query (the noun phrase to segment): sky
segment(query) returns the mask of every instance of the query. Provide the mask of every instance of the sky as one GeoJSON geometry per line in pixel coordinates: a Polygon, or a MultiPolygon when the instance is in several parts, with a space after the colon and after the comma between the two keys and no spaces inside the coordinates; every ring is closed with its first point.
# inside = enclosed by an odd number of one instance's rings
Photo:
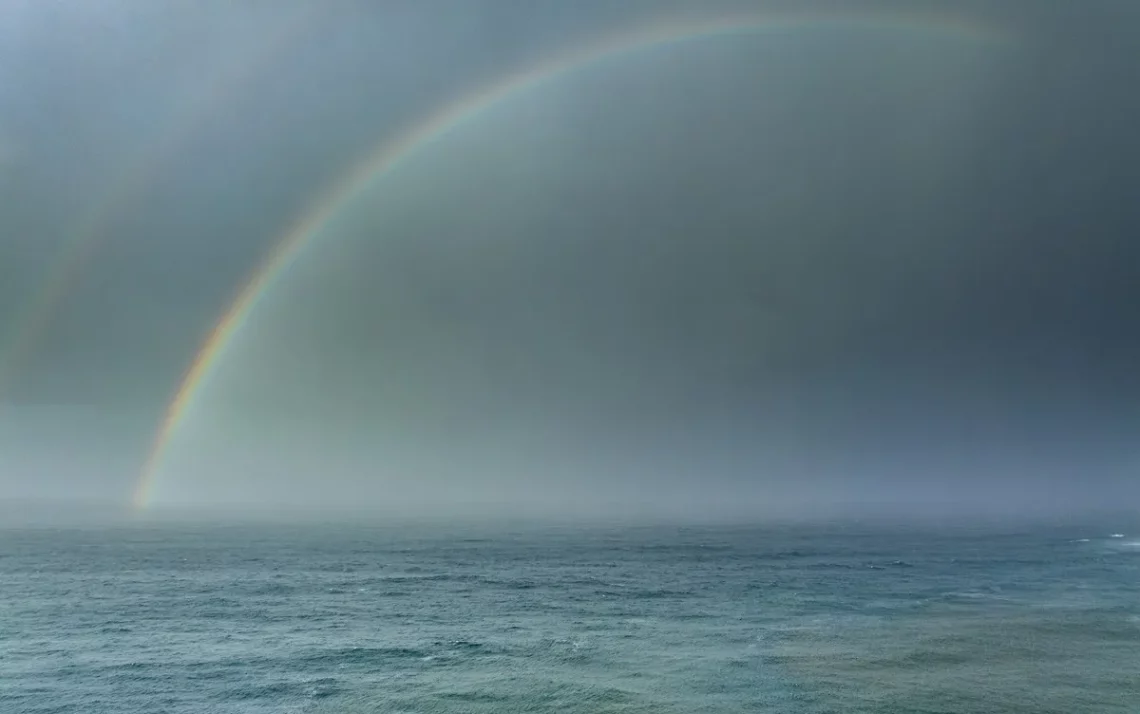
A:
{"type": "Polygon", "coordinates": [[[347,509],[388,514],[637,515],[761,519],[801,513],[1064,513],[1140,506],[1139,248],[1140,102],[1130,83],[1140,52],[1136,9],[1128,3],[862,3],[438,1],[402,4],[295,1],[269,4],[5,1],[0,40],[0,501],[120,504],[137,508],[347,509]],[[505,81],[656,26],[693,27],[727,17],[753,18],[752,31],[718,32],[616,52],[537,81],[453,122],[347,200],[267,283],[172,421],[171,405],[212,331],[290,230],[373,151],[505,81]]]}

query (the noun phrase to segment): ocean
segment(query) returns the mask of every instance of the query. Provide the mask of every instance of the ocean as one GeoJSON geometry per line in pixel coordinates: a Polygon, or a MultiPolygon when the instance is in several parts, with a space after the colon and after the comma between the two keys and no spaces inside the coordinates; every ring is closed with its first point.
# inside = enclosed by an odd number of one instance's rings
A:
{"type": "Polygon", "coordinates": [[[1102,526],[966,527],[848,525],[775,527],[457,526],[207,524],[0,528],[0,713],[173,714],[492,712],[640,713],[753,712],[1033,712],[1140,712],[1140,537],[1102,526]]]}

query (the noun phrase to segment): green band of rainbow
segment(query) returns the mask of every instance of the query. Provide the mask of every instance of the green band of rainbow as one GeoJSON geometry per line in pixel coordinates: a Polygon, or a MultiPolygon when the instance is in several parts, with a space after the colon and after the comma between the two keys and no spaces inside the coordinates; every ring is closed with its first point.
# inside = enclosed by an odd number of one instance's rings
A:
{"type": "Polygon", "coordinates": [[[1000,44],[1007,39],[1003,33],[967,18],[940,15],[859,17],[838,15],[798,14],[764,17],[750,16],[697,21],[658,23],[581,47],[547,62],[512,75],[451,102],[405,133],[378,146],[320,197],[282,237],[269,257],[260,265],[203,344],[170,403],[133,495],[133,505],[140,510],[151,505],[163,457],[178,429],[222,357],[230,341],[244,327],[257,304],[294,261],[303,248],[313,242],[331,220],[376,181],[391,172],[423,148],[503,100],[600,61],[636,50],[684,40],[730,33],[780,32],[834,25],[841,27],[913,31],[948,36],[988,44],[1000,44]]]}

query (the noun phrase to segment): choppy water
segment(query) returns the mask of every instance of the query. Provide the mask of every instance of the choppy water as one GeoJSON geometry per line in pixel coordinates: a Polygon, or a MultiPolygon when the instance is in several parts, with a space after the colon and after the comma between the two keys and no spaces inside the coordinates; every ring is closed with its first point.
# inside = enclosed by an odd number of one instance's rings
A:
{"type": "Polygon", "coordinates": [[[1140,538],[1096,528],[1021,531],[877,529],[520,529],[502,532],[353,527],[174,527],[0,530],[0,710],[6,713],[417,712],[1132,712],[1140,711],[1140,538]]]}

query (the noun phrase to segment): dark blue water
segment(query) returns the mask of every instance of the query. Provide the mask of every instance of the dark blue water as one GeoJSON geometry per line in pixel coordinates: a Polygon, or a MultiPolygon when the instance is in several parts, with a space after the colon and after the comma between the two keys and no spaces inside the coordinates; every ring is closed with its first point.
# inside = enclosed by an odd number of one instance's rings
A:
{"type": "Polygon", "coordinates": [[[415,529],[352,526],[140,527],[0,530],[0,711],[6,713],[487,712],[1137,712],[1140,708],[1140,538],[1108,528],[970,529],[861,528],[415,529]]]}

